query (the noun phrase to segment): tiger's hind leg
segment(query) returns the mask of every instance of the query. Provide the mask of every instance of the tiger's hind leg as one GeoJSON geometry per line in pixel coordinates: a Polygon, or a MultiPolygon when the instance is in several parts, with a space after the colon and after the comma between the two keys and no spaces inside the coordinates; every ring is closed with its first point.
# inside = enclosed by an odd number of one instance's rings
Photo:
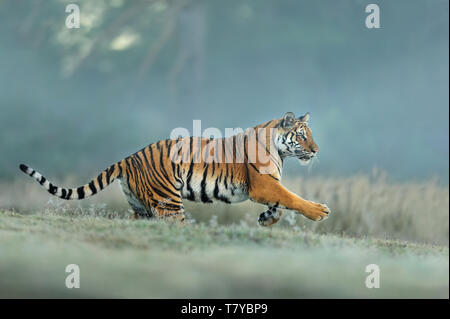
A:
{"type": "Polygon", "coordinates": [[[131,217],[134,219],[141,219],[146,218],[146,219],[154,217],[151,211],[147,210],[145,206],[137,198],[131,191],[127,185],[126,183],[121,180],[120,181],[121,188],[126,198],[134,213],[135,214],[131,217]]]}
{"type": "Polygon", "coordinates": [[[184,223],[185,221],[184,207],[182,206],[177,210],[170,209],[170,210],[165,209],[164,206],[159,206],[157,207],[152,207],[151,211],[153,215],[157,218],[165,220],[172,222],[175,222],[184,223]]]}
{"type": "Polygon", "coordinates": [[[154,218],[178,221],[184,221],[184,208],[181,193],[172,180],[168,177],[167,172],[163,173],[163,167],[156,169],[147,163],[147,158],[150,158],[152,153],[146,155],[141,151],[129,157],[125,161],[124,177],[120,180],[122,189],[135,213],[136,218],[154,218]]]}
{"type": "Polygon", "coordinates": [[[131,207],[134,212],[133,219],[148,219],[154,217],[154,215],[150,212],[145,209],[146,208],[141,205],[142,206],[137,206],[132,203],[133,202],[128,201],[131,207]]]}
{"type": "Polygon", "coordinates": [[[156,205],[148,209],[131,193],[130,194],[126,194],[128,202],[134,212],[133,219],[144,219],[157,218],[166,220],[171,221],[180,222],[184,222],[185,218],[184,211],[184,207],[182,206],[177,210],[165,208],[163,204],[156,205]]]}
{"type": "MultiPolygon", "coordinates": [[[[121,180],[121,188],[127,199],[127,200],[134,212],[133,219],[152,218],[156,218],[179,222],[184,222],[185,218],[184,211],[184,207],[181,203],[181,196],[173,198],[165,198],[158,200],[154,198],[146,204],[144,204],[144,199],[140,200],[136,194],[132,191],[126,182],[121,180]]],[[[152,189],[147,189],[147,192],[152,192],[152,189]]]]}
{"type": "Polygon", "coordinates": [[[282,211],[278,209],[274,206],[269,206],[267,211],[260,214],[258,221],[259,225],[264,226],[270,226],[276,223],[281,219],[282,211]]]}

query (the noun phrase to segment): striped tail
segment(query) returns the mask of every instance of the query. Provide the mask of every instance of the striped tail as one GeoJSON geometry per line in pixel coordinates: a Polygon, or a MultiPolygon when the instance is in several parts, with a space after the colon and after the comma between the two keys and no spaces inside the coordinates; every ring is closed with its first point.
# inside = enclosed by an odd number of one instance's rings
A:
{"type": "Polygon", "coordinates": [[[66,189],[54,185],[38,172],[31,168],[23,164],[20,165],[20,170],[33,178],[51,194],[67,200],[81,199],[89,197],[97,193],[113,182],[117,178],[122,176],[122,168],[120,162],[112,165],[97,176],[97,178],[86,184],[77,188],[66,189]]]}

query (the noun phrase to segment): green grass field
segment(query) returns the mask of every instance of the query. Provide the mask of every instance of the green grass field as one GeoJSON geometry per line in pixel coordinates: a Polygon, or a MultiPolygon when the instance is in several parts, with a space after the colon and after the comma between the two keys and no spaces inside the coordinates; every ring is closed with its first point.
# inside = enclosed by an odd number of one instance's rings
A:
{"type": "Polygon", "coordinates": [[[0,298],[52,297],[61,298],[95,297],[146,298],[375,298],[449,298],[449,252],[447,246],[417,244],[401,241],[349,237],[331,234],[322,234],[298,227],[278,227],[264,228],[245,224],[223,225],[199,222],[185,226],[145,220],[134,221],[126,217],[81,214],[48,209],[44,212],[21,214],[6,210],[0,211],[0,298]],[[65,267],[69,264],[78,264],[80,268],[80,289],[65,288],[65,267]],[[366,273],[364,268],[369,264],[377,264],[380,268],[381,287],[377,289],[365,288],[366,273]]]}

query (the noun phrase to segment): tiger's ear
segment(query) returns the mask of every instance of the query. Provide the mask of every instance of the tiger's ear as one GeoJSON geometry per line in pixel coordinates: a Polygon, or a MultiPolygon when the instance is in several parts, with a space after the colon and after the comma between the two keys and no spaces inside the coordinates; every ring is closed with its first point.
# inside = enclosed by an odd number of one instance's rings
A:
{"type": "Polygon", "coordinates": [[[299,120],[302,122],[306,122],[305,123],[309,121],[310,117],[310,115],[308,111],[307,113],[304,113],[306,114],[300,117],[299,116],[299,120]]]}
{"type": "Polygon", "coordinates": [[[296,120],[294,113],[290,112],[287,112],[284,116],[282,120],[281,126],[284,128],[289,128],[293,126],[296,120]]]}

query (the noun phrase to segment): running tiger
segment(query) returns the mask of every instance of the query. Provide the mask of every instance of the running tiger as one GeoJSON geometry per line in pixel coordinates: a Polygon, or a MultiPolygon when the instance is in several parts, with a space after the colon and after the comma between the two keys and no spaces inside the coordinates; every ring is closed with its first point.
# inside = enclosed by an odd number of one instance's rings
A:
{"type": "Polygon", "coordinates": [[[161,141],[151,144],[122,160],[112,165],[87,184],[76,188],[68,189],[55,186],[34,169],[21,164],[20,169],[38,182],[51,194],[67,200],[86,198],[96,194],[117,179],[134,213],[134,218],[166,218],[181,221],[185,220],[183,199],[208,203],[219,201],[231,204],[244,201],[248,199],[265,205],[269,208],[259,216],[258,223],[263,226],[269,226],[279,221],[281,217],[281,209],[293,210],[314,221],[324,220],[330,212],[327,206],[304,199],[282,186],[281,180],[283,160],[289,157],[297,157],[303,165],[316,156],[318,150],[308,126],[309,114],[296,118],[292,112],[288,112],[280,119],[275,119],[229,137],[220,138],[182,137],[161,141]]]}

